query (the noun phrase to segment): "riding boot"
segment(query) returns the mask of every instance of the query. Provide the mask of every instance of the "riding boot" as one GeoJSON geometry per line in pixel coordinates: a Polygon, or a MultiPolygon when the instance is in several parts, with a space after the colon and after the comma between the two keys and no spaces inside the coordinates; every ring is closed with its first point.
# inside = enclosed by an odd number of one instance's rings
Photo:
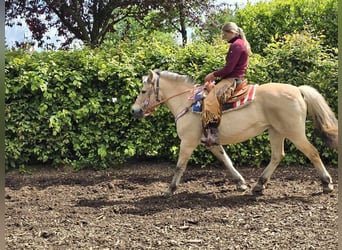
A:
{"type": "Polygon", "coordinates": [[[218,134],[218,130],[217,126],[213,126],[215,127],[209,127],[205,129],[205,136],[201,138],[201,142],[207,146],[220,145],[218,134]]]}

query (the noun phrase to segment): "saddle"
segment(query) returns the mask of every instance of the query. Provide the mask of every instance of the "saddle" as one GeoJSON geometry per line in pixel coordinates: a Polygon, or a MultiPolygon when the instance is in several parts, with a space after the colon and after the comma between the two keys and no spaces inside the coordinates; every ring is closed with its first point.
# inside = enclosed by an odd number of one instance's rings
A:
{"type": "MultiPolygon", "coordinates": [[[[223,104],[222,108],[222,112],[238,108],[239,107],[250,102],[254,100],[255,89],[257,85],[252,85],[248,84],[247,80],[245,79],[237,86],[232,94],[228,100],[223,104]]],[[[195,112],[201,112],[202,110],[202,103],[207,93],[207,86],[203,85],[198,90],[195,94],[188,99],[193,99],[192,111],[195,112]]]]}
{"type": "Polygon", "coordinates": [[[248,94],[250,85],[248,83],[246,79],[244,79],[235,89],[233,93],[229,99],[228,98],[227,103],[233,103],[238,101],[242,99],[248,94]]]}

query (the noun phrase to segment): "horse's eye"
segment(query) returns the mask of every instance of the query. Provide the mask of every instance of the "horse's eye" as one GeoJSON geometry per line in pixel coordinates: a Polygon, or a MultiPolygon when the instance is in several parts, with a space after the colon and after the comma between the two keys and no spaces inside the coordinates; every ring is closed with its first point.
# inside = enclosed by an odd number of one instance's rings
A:
{"type": "Polygon", "coordinates": [[[144,94],[146,93],[146,90],[142,90],[141,93],[144,94]]]}

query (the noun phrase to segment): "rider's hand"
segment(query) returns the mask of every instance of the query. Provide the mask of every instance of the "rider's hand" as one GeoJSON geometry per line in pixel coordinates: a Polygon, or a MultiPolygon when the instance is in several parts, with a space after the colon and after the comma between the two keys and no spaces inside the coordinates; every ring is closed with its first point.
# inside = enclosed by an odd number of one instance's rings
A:
{"type": "Polygon", "coordinates": [[[216,77],[214,76],[214,72],[210,73],[205,77],[205,82],[214,82],[216,77]]]}

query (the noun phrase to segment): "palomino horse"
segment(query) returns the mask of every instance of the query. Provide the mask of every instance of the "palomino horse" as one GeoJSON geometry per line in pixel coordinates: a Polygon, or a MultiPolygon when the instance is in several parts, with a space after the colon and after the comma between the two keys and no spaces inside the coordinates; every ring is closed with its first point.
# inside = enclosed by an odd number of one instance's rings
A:
{"type": "MultiPolygon", "coordinates": [[[[318,151],[308,140],[305,133],[305,124],[307,112],[311,115],[317,128],[325,142],[332,148],[337,148],[338,136],[337,120],[334,114],[320,93],[312,87],[303,85],[299,87],[287,84],[275,83],[261,84],[256,89],[254,101],[239,110],[224,113],[219,128],[219,137],[222,145],[238,143],[261,134],[264,131],[268,129],[271,147],[271,158],[269,163],[262,173],[252,191],[256,194],[262,194],[274,171],[284,156],[284,139],[288,138],[311,162],[319,174],[323,188],[323,192],[327,193],[333,190],[332,179],[321,160],[318,151]]],[[[194,93],[194,83],[189,77],[171,72],[154,70],[149,72],[148,76],[143,77],[143,87],[132,108],[132,113],[136,116],[142,118],[149,114],[159,105],[164,103],[176,118],[176,126],[178,135],[181,141],[179,154],[175,173],[166,194],[171,196],[176,189],[185,170],[189,159],[195,148],[199,145],[202,134],[201,115],[188,111],[193,101],[188,99],[194,93]]],[[[233,166],[232,162],[221,145],[207,147],[218,159],[222,161],[234,180],[238,191],[245,191],[247,187],[245,180],[233,166]]]]}

